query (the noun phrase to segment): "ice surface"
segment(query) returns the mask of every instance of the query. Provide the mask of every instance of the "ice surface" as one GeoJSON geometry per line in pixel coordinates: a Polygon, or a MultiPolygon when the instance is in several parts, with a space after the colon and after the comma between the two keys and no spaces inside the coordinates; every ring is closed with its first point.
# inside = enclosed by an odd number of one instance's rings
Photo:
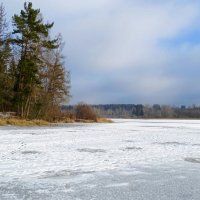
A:
{"type": "Polygon", "coordinates": [[[200,121],[196,120],[126,120],[117,119],[113,124],[69,124],[56,127],[24,128],[10,127],[0,127],[0,199],[66,199],[144,199],[166,200],[169,199],[182,199],[186,200],[191,199],[200,200],[200,121]]]}

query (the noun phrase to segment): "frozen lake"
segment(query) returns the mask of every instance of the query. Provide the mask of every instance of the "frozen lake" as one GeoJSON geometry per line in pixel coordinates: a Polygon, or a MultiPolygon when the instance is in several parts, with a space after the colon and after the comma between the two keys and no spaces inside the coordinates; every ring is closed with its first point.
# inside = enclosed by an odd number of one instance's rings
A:
{"type": "Polygon", "coordinates": [[[116,122],[111,124],[70,124],[57,127],[26,128],[6,127],[0,127],[0,200],[24,200],[28,199],[51,200],[200,200],[200,121],[196,120],[113,120],[116,122]]]}

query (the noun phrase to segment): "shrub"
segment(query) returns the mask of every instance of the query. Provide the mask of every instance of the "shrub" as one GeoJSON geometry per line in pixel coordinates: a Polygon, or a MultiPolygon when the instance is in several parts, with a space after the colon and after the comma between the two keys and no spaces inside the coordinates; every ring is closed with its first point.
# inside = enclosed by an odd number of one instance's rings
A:
{"type": "Polygon", "coordinates": [[[92,108],[92,107],[84,103],[82,103],[78,104],[75,108],[75,115],[76,119],[80,119],[87,120],[97,121],[97,115],[92,108]]]}

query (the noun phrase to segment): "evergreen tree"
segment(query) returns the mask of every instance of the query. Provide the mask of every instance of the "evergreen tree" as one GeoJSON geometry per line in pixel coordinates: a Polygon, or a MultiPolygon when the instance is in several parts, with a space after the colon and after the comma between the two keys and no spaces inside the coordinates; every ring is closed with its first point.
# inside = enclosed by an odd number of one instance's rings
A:
{"type": "Polygon", "coordinates": [[[41,50],[47,50],[54,49],[58,47],[56,44],[57,40],[49,40],[49,30],[53,27],[53,23],[49,24],[50,23],[44,24],[39,9],[33,9],[32,3],[24,3],[24,10],[21,10],[20,15],[14,15],[13,20],[14,29],[13,34],[16,37],[12,40],[13,44],[17,46],[17,50],[19,53],[18,64],[16,70],[16,80],[14,89],[15,95],[14,101],[18,115],[24,118],[29,118],[31,108],[34,107],[35,99],[35,93],[42,85],[40,74],[40,69],[42,65],[42,61],[40,57],[41,50]]]}
{"type": "Polygon", "coordinates": [[[5,14],[5,10],[3,4],[1,4],[0,7],[0,111],[6,111],[10,108],[11,104],[12,96],[12,85],[13,83],[11,77],[9,73],[9,68],[11,57],[11,49],[9,44],[9,40],[10,36],[8,32],[8,27],[5,14]]]}

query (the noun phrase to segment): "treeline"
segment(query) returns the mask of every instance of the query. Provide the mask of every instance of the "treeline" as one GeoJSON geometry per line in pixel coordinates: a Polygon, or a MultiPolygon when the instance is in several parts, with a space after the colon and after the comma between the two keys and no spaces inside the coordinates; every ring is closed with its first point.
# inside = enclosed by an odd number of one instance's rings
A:
{"type": "Polygon", "coordinates": [[[143,105],[139,104],[138,105],[130,104],[109,104],[107,105],[94,105],[92,106],[97,113],[101,116],[107,117],[110,118],[139,118],[143,117],[144,113],[143,109],[143,105]]]}
{"type": "Polygon", "coordinates": [[[64,63],[64,58],[62,54],[63,44],[64,46],[61,35],[59,33],[53,40],[50,35],[50,31],[55,23],[44,23],[42,15],[39,9],[34,9],[31,3],[24,3],[24,7],[19,14],[15,14],[12,18],[12,24],[13,30],[9,32],[10,26],[7,22],[4,6],[0,4],[0,112],[14,112],[19,117],[27,119],[37,119],[54,120],[60,111],[60,105],[62,102],[66,102],[69,96],[70,82],[69,72],[65,70],[64,63]]]}
{"type": "MultiPolygon", "coordinates": [[[[143,111],[143,105],[124,104],[108,104],[104,105],[89,105],[97,115],[102,117],[109,118],[134,118],[138,117],[142,118],[144,114],[143,111]]],[[[62,112],[76,113],[76,107],[78,106],[68,105],[63,105],[61,108],[62,112]]]]}
{"type": "MultiPolygon", "coordinates": [[[[140,105],[128,104],[109,104],[105,105],[90,105],[96,113],[100,116],[102,116],[108,118],[143,118],[145,119],[158,118],[177,119],[175,118],[186,119],[196,119],[200,118],[200,107],[194,106],[189,107],[183,106],[179,107],[175,107],[167,105],[161,105],[157,104],[151,105],[146,105],[138,104],[140,105]]],[[[61,108],[63,112],[66,111],[73,113],[75,110],[76,106],[62,106],[61,108]]]]}
{"type": "Polygon", "coordinates": [[[172,118],[189,119],[199,119],[200,117],[200,107],[198,106],[192,105],[194,106],[179,106],[181,107],[162,105],[164,106],[158,105],[160,104],[156,104],[152,106],[144,106],[144,113],[145,113],[144,117],[147,118],[172,118]]]}

